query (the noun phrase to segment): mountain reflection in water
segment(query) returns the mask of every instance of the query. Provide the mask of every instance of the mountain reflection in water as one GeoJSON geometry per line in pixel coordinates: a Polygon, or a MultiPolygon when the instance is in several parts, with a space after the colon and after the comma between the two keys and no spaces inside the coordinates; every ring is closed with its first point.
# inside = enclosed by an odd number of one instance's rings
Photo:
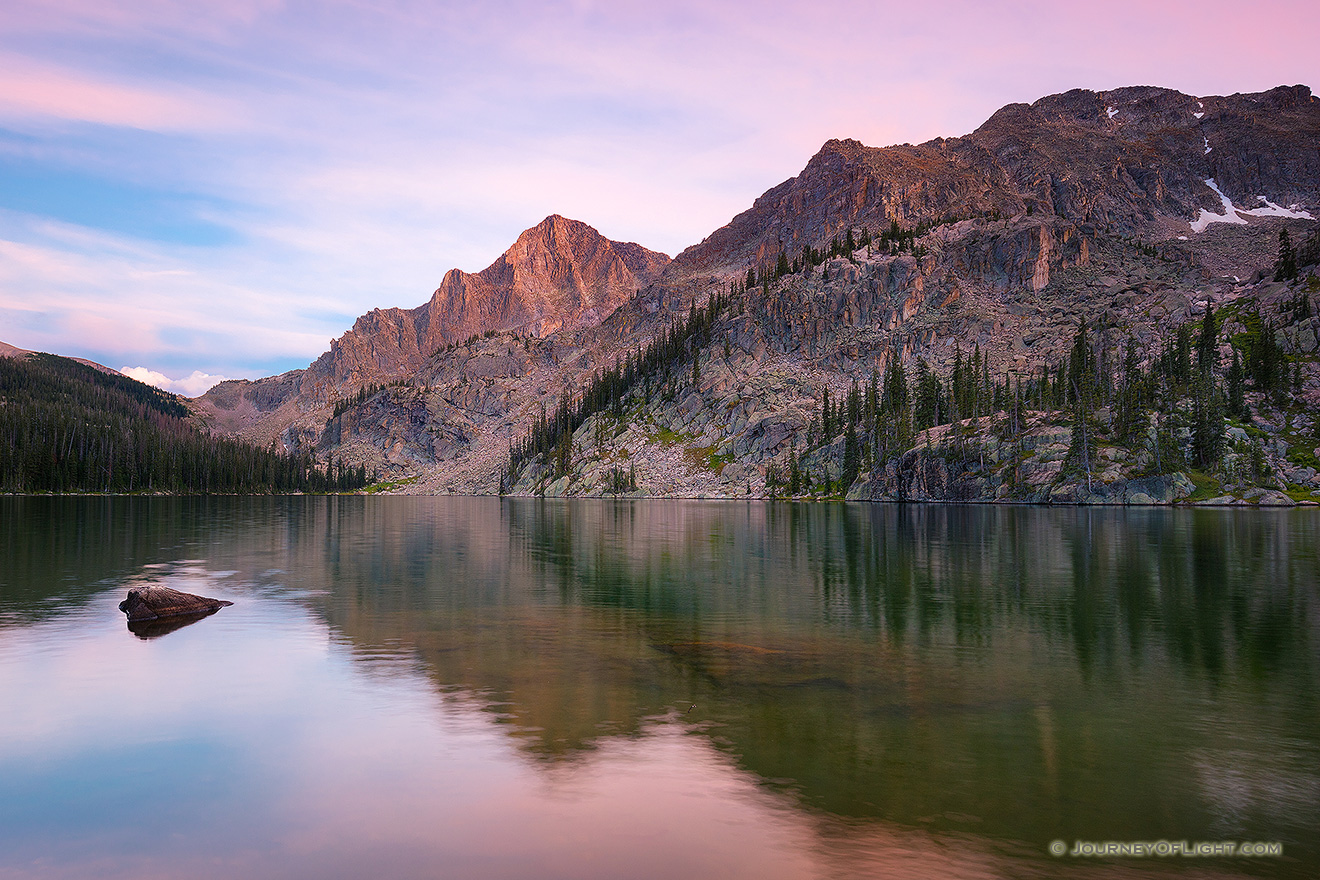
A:
{"type": "Polygon", "coordinates": [[[197,842],[212,821],[245,846],[170,850],[160,861],[202,876],[264,875],[497,876],[986,876],[1186,870],[1166,859],[1116,863],[1051,858],[1051,840],[1283,840],[1286,859],[1198,859],[1191,867],[1211,875],[1311,876],[1320,865],[1319,619],[1320,519],[1314,512],[1039,509],[982,507],[343,497],[271,499],[0,499],[0,705],[29,705],[0,728],[0,801],[0,843],[1,876],[77,875],[82,856],[141,874],[142,859],[112,845],[119,810],[157,812],[159,793],[171,792],[175,838],[197,842]],[[101,610],[143,579],[240,602],[220,615],[148,642],[102,630],[101,610]],[[129,774],[88,768],[152,766],[161,791],[133,787],[129,774]],[[55,818],[73,804],[86,824],[69,829],[55,818]],[[102,802],[82,803],[79,780],[94,780],[102,802]],[[68,856],[39,869],[43,840],[68,856]]]}

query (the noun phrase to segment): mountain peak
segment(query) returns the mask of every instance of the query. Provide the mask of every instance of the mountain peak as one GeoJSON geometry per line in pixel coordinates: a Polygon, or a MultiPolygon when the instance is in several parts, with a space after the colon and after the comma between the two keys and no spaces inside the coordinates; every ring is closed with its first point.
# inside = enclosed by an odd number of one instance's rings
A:
{"type": "MultiPolygon", "coordinates": [[[[537,225],[523,231],[501,258],[513,262],[530,253],[539,252],[552,253],[560,257],[565,257],[602,246],[602,242],[613,244],[588,224],[552,213],[537,225]]],[[[500,264],[498,260],[491,268],[500,264]]]]}
{"type": "Polygon", "coordinates": [[[417,369],[437,349],[489,331],[515,331],[535,336],[596,325],[638,290],[657,277],[669,262],[669,257],[634,243],[608,240],[589,224],[553,213],[519,235],[513,245],[488,267],[474,274],[451,268],[427,303],[416,308],[373,310],[362,316],[308,370],[306,389],[384,381],[417,369]]]}

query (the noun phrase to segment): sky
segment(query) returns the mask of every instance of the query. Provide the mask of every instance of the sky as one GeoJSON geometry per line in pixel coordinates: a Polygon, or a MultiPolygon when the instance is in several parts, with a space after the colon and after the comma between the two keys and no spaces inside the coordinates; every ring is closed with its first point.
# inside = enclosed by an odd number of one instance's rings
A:
{"type": "Polygon", "coordinates": [[[1097,2],[740,2],[439,2],[248,0],[7,0],[0,11],[0,342],[90,359],[191,396],[223,378],[255,378],[305,366],[370,308],[422,305],[450,267],[476,272],[490,264],[525,230],[553,212],[589,223],[608,236],[675,255],[729,221],[764,191],[797,173],[827,139],[850,137],[877,146],[967,134],[1001,106],[1075,88],[1154,84],[1201,96],[1304,83],[1320,90],[1313,35],[1320,32],[1320,5],[1313,2],[1097,2]]]}

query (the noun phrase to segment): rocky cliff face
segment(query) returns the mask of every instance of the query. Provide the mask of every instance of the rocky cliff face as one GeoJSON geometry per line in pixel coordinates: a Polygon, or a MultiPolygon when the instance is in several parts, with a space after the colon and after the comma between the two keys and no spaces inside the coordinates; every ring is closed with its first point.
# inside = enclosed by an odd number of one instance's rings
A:
{"type": "Polygon", "coordinates": [[[669,261],[668,257],[635,244],[610,241],[587,224],[553,215],[522,234],[510,249],[490,266],[475,275],[450,269],[428,303],[412,310],[390,309],[367,312],[309,368],[303,380],[303,394],[388,380],[417,370],[438,348],[490,331],[507,331],[539,337],[558,331],[569,331],[595,325],[657,276],[669,261]]]}
{"type": "Polygon", "coordinates": [[[853,140],[829,140],[800,174],[763,194],[751,208],[676,258],[670,272],[732,272],[773,259],[781,248],[794,255],[805,244],[818,245],[851,227],[881,228],[894,221],[906,226],[964,218],[1006,218],[1027,213],[1130,234],[1157,220],[1193,221],[1202,207],[1217,213],[1221,200],[1203,181],[1213,179],[1236,204],[1255,208],[1261,195],[1280,205],[1314,201],[1320,181],[1320,103],[1304,85],[1257,94],[1198,98],[1166,89],[1134,87],[1102,92],[1078,90],[1000,109],[971,135],[875,149],[853,140]]]}
{"type": "MultiPolygon", "coordinates": [[[[1076,91],[1002,109],[970,136],[877,149],[849,140],[827,142],[798,176],[769,190],[746,211],[671,261],[599,239],[556,217],[531,230],[496,264],[474,277],[453,272],[425,307],[372,312],[302,376],[269,389],[256,382],[236,397],[270,428],[281,423],[286,442],[409,477],[413,491],[495,492],[510,446],[563,397],[641,349],[714,295],[726,294],[746,276],[857,231],[873,236],[896,225],[907,241],[861,245],[818,263],[795,265],[736,294],[718,317],[710,339],[678,356],[618,413],[589,420],[574,437],[570,475],[535,467],[521,475],[514,491],[588,495],[613,491],[622,468],[649,494],[759,495],[805,443],[824,388],[837,399],[894,360],[927,363],[939,376],[974,349],[993,376],[1030,376],[1062,356],[1080,319],[1088,321],[1103,346],[1136,345],[1147,363],[1172,328],[1214,305],[1275,312],[1300,294],[1257,282],[1272,271],[1280,229],[1304,239],[1320,214],[1320,104],[1305,87],[1279,88],[1263,94],[1197,98],[1162,89],[1139,87],[1103,92],[1076,91]],[[405,379],[332,417],[326,389],[359,387],[377,376],[405,379]],[[633,285],[639,292],[616,301],[597,292],[633,285]],[[435,327],[463,328],[446,336],[433,336],[435,327]],[[478,326],[497,330],[470,341],[478,326]]],[[[868,497],[1001,498],[1002,475],[972,483],[918,455],[868,478],[868,497]]],[[[1320,390],[1312,325],[1285,325],[1279,338],[1302,365],[1298,388],[1320,390]]],[[[1019,500],[1086,500],[1055,475],[1019,500]]],[[[1125,493],[1167,500],[1179,497],[1167,481],[1125,493]]],[[[837,439],[811,453],[825,470],[837,455],[837,439]]],[[[1143,480],[1149,468],[1137,461],[1121,477],[1143,480]]]]}

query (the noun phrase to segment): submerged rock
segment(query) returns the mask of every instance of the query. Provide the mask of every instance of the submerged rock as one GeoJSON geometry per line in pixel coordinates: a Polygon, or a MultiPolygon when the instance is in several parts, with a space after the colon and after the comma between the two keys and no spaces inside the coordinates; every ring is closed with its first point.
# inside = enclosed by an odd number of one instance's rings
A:
{"type": "Polygon", "coordinates": [[[127,597],[118,607],[126,614],[130,623],[155,620],[161,618],[183,615],[203,615],[233,604],[229,601],[203,597],[164,587],[143,587],[129,590],[127,597]]]}

